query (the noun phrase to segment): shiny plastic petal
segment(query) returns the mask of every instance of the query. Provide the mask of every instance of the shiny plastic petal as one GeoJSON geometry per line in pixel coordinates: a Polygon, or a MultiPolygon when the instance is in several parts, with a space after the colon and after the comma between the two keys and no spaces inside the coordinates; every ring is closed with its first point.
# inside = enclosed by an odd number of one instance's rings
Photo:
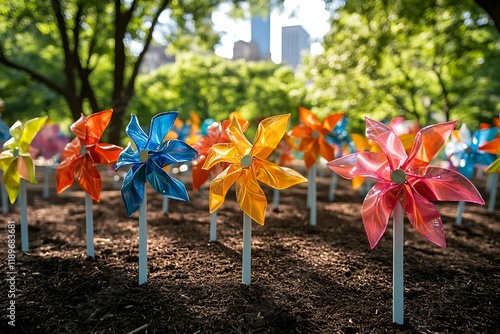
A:
{"type": "Polygon", "coordinates": [[[322,135],[318,139],[320,154],[325,160],[330,161],[334,159],[335,159],[334,147],[327,142],[322,135]]]}
{"type": "Polygon", "coordinates": [[[127,212],[128,216],[131,216],[139,207],[142,201],[144,194],[144,187],[146,180],[146,168],[145,164],[137,164],[133,165],[126,175],[123,181],[122,188],[122,196],[127,212]]]}
{"type": "Polygon", "coordinates": [[[487,167],[486,172],[491,173],[499,173],[500,171],[500,158],[497,158],[496,160],[487,167]]]}
{"type": "Polygon", "coordinates": [[[234,165],[230,165],[215,178],[211,181],[209,196],[209,208],[210,212],[213,212],[219,208],[224,202],[226,194],[229,189],[236,181],[242,173],[242,168],[234,165]]]}
{"type": "MultiPolygon", "coordinates": [[[[320,148],[319,144],[317,140],[311,140],[308,149],[304,150],[304,159],[307,171],[308,170],[317,162],[319,156],[320,148]]],[[[307,141],[307,138],[302,141],[307,141]]]]}
{"type": "Polygon", "coordinates": [[[195,192],[197,190],[207,181],[211,171],[211,169],[206,170],[202,168],[204,163],[206,159],[206,155],[200,155],[197,159],[192,161],[192,188],[195,192]]]}
{"type": "Polygon", "coordinates": [[[292,128],[292,129],[290,132],[290,136],[302,139],[305,138],[310,138],[313,130],[308,126],[304,124],[299,124],[292,128]]]}
{"type": "Polygon", "coordinates": [[[320,121],[314,113],[310,110],[304,107],[300,106],[299,107],[299,118],[300,122],[314,130],[318,130],[320,129],[322,125],[320,121]]]}
{"type": "Polygon", "coordinates": [[[476,151],[473,155],[473,163],[485,166],[488,166],[496,159],[496,155],[480,151],[476,151]]]}
{"type": "Polygon", "coordinates": [[[131,119],[129,123],[126,128],[126,133],[133,141],[138,151],[145,149],[148,142],[148,138],[147,136],[141,127],[139,123],[136,115],[132,114],[131,119]]]}
{"type": "Polygon", "coordinates": [[[421,195],[429,201],[461,201],[477,203],[483,205],[484,201],[475,186],[466,178],[461,174],[455,171],[447,169],[434,167],[428,167],[426,168],[417,168],[410,170],[407,176],[408,183],[421,195]]]}
{"type": "Polygon", "coordinates": [[[28,153],[29,146],[33,139],[36,135],[41,129],[47,120],[47,116],[42,116],[44,117],[39,117],[28,120],[24,125],[21,134],[19,138],[18,145],[21,153],[28,153]]]}
{"type": "Polygon", "coordinates": [[[471,146],[472,142],[472,135],[470,131],[467,127],[465,123],[462,123],[462,124],[459,130],[458,131],[458,136],[459,140],[466,144],[467,146],[471,146]]]}
{"type": "Polygon", "coordinates": [[[275,149],[285,134],[290,116],[290,114],[275,116],[267,118],[259,123],[254,142],[249,155],[262,159],[266,159],[275,149]]]}
{"type": "Polygon", "coordinates": [[[458,166],[458,171],[462,174],[467,178],[472,179],[474,173],[475,167],[473,153],[467,153],[465,152],[461,155],[458,166]]]}
{"type": "Polygon", "coordinates": [[[271,162],[257,158],[254,158],[253,165],[254,172],[257,180],[273,188],[278,189],[284,189],[300,183],[307,182],[307,179],[303,177],[300,173],[290,168],[285,167],[281,167],[271,162]]]}
{"type": "Polygon", "coordinates": [[[220,144],[217,144],[212,147],[209,152],[205,162],[202,168],[205,169],[209,169],[221,162],[225,162],[235,164],[239,164],[241,160],[241,157],[235,145],[228,143],[224,143],[220,144]]]}
{"type": "Polygon", "coordinates": [[[324,128],[325,133],[327,133],[331,132],[340,120],[344,117],[344,113],[336,113],[328,116],[323,120],[322,125],[323,130],[324,128]]]}
{"type": "Polygon", "coordinates": [[[500,137],[487,142],[479,147],[479,150],[492,154],[496,155],[500,155],[500,137]]]}
{"type": "Polygon", "coordinates": [[[155,163],[154,159],[149,159],[146,164],[147,164],[147,168],[146,179],[157,192],[164,196],[178,200],[185,201],[189,201],[189,199],[185,186],[178,180],[172,177],[162,169],[159,165],[155,163]]]}
{"type": "Polygon", "coordinates": [[[162,143],[160,147],[155,151],[150,152],[150,158],[154,160],[159,166],[163,167],[174,163],[190,161],[196,158],[198,152],[193,148],[184,142],[179,140],[173,139],[175,140],[168,140],[162,143]]]}
{"type": "Polygon", "coordinates": [[[12,162],[14,158],[12,151],[8,150],[7,150],[0,152],[0,170],[4,171],[8,169],[9,166],[12,162]]]}
{"type": "Polygon", "coordinates": [[[83,156],[79,155],[75,155],[66,158],[57,166],[56,173],[56,182],[57,192],[61,193],[72,185],[74,180],[76,167],[82,162],[83,156]]]}
{"type": "MultiPolygon", "coordinates": [[[[489,129],[484,129],[475,131],[472,137],[472,145],[471,145],[474,150],[478,149],[478,147],[482,146],[496,138],[499,132],[499,128],[487,128],[489,129]]],[[[492,153],[496,155],[496,152],[492,153]]]]}
{"type": "Polygon", "coordinates": [[[11,163],[5,171],[4,169],[3,178],[3,182],[11,204],[15,202],[19,192],[20,184],[20,176],[17,170],[17,158],[14,158],[11,163]]]}
{"type": "Polygon", "coordinates": [[[442,247],[446,247],[446,243],[440,214],[432,203],[415,191],[412,190],[409,185],[405,184],[404,188],[404,194],[401,198],[401,203],[406,214],[410,222],[417,231],[420,234],[437,245],[442,247]]]}
{"type": "Polygon", "coordinates": [[[139,155],[139,151],[133,149],[130,143],[129,143],[125,149],[120,153],[118,159],[116,163],[115,170],[117,170],[122,167],[125,166],[130,165],[142,163],[141,162],[139,155]]]}
{"type": "Polygon", "coordinates": [[[236,180],[236,196],[240,206],[245,213],[260,225],[264,225],[265,219],[265,213],[267,205],[267,200],[263,191],[258,183],[252,170],[248,168],[249,169],[244,169],[242,175],[236,180]]]}
{"type": "Polygon", "coordinates": [[[359,152],[336,159],[327,163],[327,166],[342,177],[348,179],[352,179],[357,176],[370,177],[380,180],[390,180],[390,176],[391,170],[386,155],[381,152],[359,152]]]}
{"type": "Polygon", "coordinates": [[[417,167],[426,167],[431,161],[443,146],[458,122],[454,121],[453,122],[449,122],[432,125],[425,127],[416,134],[414,143],[408,156],[408,160],[402,167],[403,169],[417,167]]]}
{"type": "Polygon", "coordinates": [[[31,155],[28,153],[20,153],[17,160],[17,168],[18,172],[20,175],[20,177],[32,183],[37,183],[36,177],[35,174],[35,168],[31,155]]]}
{"type": "Polygon", "coordinates": [[[86,130],[85,145],[93,145],[97,144],[100,140],[106,128],[111,120],[112,115],[114,110],[110,109],[94,113],[88,116],[86,120],[86,130]]]}
{"type": "Polygon", "coordinates": [[[145,148],[149,150],[153,150],[158,148],[163,141],[165,137],[172,127],[178,115],[178,111],[172,111],[170,112],[165,112],[157,114],[152,117],[149,130],[149,134],[147,143],[145,147],[141,147],[141,149],[145,148]]]}
{"type": "Polygon", "coordinates": [[[377,244],[386,230],[390,216],[398,200],[398,186],[394,186],[392,182],[379,181],[373,186],[365,197],[362,207],[362,215],[364,227],[372,250],[377,244]]]}
{"type": "Polygon", "coordinates": [[[95,163],[99,164],[112,163],[116,162],[122,150],[122,148],[113,144],[97,143],[89,152],[93,159],[95,163]]]}
{"type": "Polygon", "coordinates": [[[240,156],[243,156],[249,154],[252,146],[244,134],[238,121],[236,117],[232,117],[229,126],[226,131],[227,134],[230,140],[235,146],[236,150],[238,151],[240,156]]]}
{"type": "Polygon", "coordinates": [[[382,123],[371,119],[365,116],[366,124],[366,134],[368,138],[373,140],[381,147],[383,152],[386,154],[391,166],[392,170],[398,169],[408,157],[401,141],[393,131],[388,127],[382,123]]]}
{"type": "Polygon", "coordinates": [[[91,198],[100,203],[101,183],[101,179],[100,174],[96,166],[91,157],[87,154],[80,160],[80,164],[76,166],[75,173],[75,177],[77,182],[80,187],[88,193],[91,198]]]}

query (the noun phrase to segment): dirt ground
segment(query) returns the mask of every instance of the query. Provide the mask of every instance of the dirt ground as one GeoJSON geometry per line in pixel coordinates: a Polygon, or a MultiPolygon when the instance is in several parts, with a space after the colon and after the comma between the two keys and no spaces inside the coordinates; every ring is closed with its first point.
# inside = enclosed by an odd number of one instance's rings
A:
{"type": "MultiPolygon", "coordinates": [[[[209,242],[208,194],[206,189],[190,193],[191,203],[170,200],[168,214],[162,213],[162,197],[148,188],[148,283],[138,286],[138,214],[128,218],[119,191],[114,189],[110,177],[105,175],[102,202],[93,204],[96,258],[86,257],[84,194],[76,185],[64,195],[56,195],[53,188],[48,199],[43,199],[41,184],[28,186],[29,253],[16,252],[16,297],[8,299],[7,221],[15,221],[17,249],[21,250],[18,205],[11,205],[9,214],[0,218],[3,227],[0,240],[1,308],[0,333],[335,333],[498,333],[500,325],[500,195],[494,213],[487,213],[487,207],[467,203],[462,226],[454,224],[457,203],[437,203],[443,220],[448,248],[440,248],[418,235],[406,220],[405,227],[404,280],[405,325],[397,325],[392,322],[392,223],[376,248],[371,251],[363,227],[360,214],[363,196],[352,190],[349,181],[340,179],[333,203],[328,201],[329,176],[318,177],[317,227],[310,227],[306,200],[306,183],[282,191],[278,213],[269,204],[265,226],[252,224],[252,282],[249,286],[241,283],[242,215],[232,190],[218,215],[217,241],[209,242]],[[7,309],[11,300],[15,301],[15,329],[8,325],[7,309]]],[[[485,179],[474,181],[487,202],[485,179]]],[[[272,203],[272,189],[265,189],[269,202],[272,203]]]]}

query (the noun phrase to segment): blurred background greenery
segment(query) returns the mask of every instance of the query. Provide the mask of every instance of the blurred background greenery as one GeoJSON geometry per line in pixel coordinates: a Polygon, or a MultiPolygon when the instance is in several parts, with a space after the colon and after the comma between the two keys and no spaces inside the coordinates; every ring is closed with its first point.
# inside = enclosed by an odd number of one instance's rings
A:
{"type": "Polygon", "coordinates": [[[345,0],[324,0],[330,15],[331,31],[324,37],[322,54],[307,57],[297,70],[269,61],[254,62],[221,58],[215,55],[214,48],[221,38],[213,29],[212,13],[222,5],[230,5],[234,18],[263,13],[271,9],[283,7],[283,0],[165,0],[157,1],[135,0],[22,0],[3,0],[0,9],[0,98],[4,101],[3,119],[7,124],[46,114],[65,129],[81,115],[111,108],[116,109],[105,139],[115,143],[123,142],[124,132],[130,113],[138,115],[142,124],[147,124],[152,115],[163,111],[178,110],[182,120],[189,119],[191,112],[196,112],[202,120],[209,117],[222,121],[235,110],[254,122],[268,116],[291,112],[293,125],[298,122],[298,105],[310,108],[321,118],[330,113],[342,111],[347,114],[350,131],[363,132],[365,114],[382,121],[398,116],[417,120],[423,125],[448,120],[465,121],[472,130],[478,128],[480,122],[490,123],[500,112],[500,37],[498,28],[499,6],[494,1],[450,0],[345,0]],[[146,51],[161,42],[177,60],[146,73],[140,70],[146,51]]]}

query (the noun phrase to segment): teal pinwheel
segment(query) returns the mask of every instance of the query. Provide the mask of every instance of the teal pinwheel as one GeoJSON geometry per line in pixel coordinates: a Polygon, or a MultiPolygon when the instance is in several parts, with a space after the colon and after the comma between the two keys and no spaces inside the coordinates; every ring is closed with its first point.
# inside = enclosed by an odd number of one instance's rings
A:
{"type": "Polygon", "coordinates": [[[155,115],[151,120],[149,130],[147,135],[140,126],[136,116],[132,114],[130,122],[126,129],[126,133],[134,142],[136,149],[130,144],[121,152],[116,165],[116,169],[126,166],[131,166],[123,181],[122,188],[122,197],[129,217],[140,207],[144,194],[144,186],[147,182],[159,193],[167,197],[183,201],[190,201],[185,186],[178,180],[170,176],[163,168],[174,163],[191,161],[197,157],[198,152],[183,141],[175,139],[169,140],[163,140],[178,117],[178,112],[165,112],[155,115]]]}

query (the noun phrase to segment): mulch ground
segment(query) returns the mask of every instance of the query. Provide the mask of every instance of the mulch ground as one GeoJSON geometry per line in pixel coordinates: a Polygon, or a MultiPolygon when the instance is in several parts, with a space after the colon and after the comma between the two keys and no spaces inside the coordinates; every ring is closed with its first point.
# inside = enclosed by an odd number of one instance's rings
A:
{"type": "MultiPolygon", "coordinates": [[[[352,190],[349,181],[340,179],[334,202],[328,202],[329,177],[318,177],[318,196],[317,227],[310,227],[306,200],[306,183],[282,191],[279,212],[274,212],[269,204],[265,226],[252,224],[252,284],[241,284],[242,214],[231,191],[219,213],[217,241],[209,243],[209,221],[207,191],[190,192],[191,202],[186,203],[170,200],[168,214],[162,213],[162,197],[148,189],[148,283],[138,286],[138,216],[127,217],[119,190],[114,190],[110,180],[106,178],[101,203],[93,203],[96,258],[86,257],[84,195],[76,186],[63,195],[55,195],[53,188],[49,199],[43,199],[40,184],[28,186],[29,237],[30,253],[16,252],[15,329],[8,325],[8,283],[3,278],[0,287],[0,333],[346,333],[498,333],[500,325],[500,196],[494,213],[488,213],[486,206],[467,204],[462,225],[455,225],[456,203],[437,203],[442,216],[448,247],[443,249],[429,242],[415,232],[409,223],[405,223],[404,273],[405,285],[405,325],[397,325],[392,322],[392,222],[376,249],[370,250],[360,216],[362,196],[352,190]]],[[[19,212],[17,205],[11,205],[9,215],[0,218],[3,226],[0,241],[0,274],[7,279],[7,221],[16,221],[16,243],[20,251],[19,212]]],[[[474,182],[487,201],[483,179],[474,182]]],[[[272,189],[265,189],[268,199],[272,202],[272,189]]]]}

